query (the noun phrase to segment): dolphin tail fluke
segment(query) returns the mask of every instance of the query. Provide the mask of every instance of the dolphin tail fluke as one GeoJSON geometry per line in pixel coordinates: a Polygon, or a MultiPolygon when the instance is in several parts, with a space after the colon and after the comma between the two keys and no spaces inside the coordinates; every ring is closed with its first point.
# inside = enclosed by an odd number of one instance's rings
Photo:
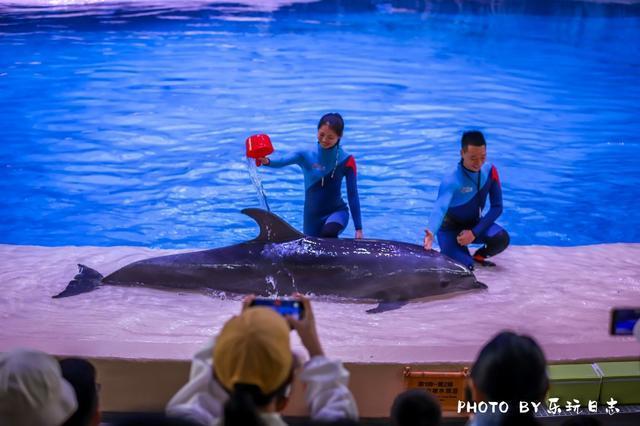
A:
{"type": "Polygon", "coordinates": [[[78,264],[79,272],[69,283],[65,289],[59,294],[52,296],[52,298],[62,298],[92,291],[100,285],[103,277],[100,273],[84,265],[78,264]]]}

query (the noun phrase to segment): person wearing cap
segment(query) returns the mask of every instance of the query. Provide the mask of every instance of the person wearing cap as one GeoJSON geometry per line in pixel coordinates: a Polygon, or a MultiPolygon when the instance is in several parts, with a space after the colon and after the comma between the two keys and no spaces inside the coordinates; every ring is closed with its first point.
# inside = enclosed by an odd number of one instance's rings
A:
{"type": "Polygon", "coordinates": [[[77,403],[73,387],[62,377],[60,366],[54,358],[47,354],[36,350],[16,349],[0,355],[0,425],[23,426],[60,426],[74,413],[77,407],[77,403]]]}
{"type": "Polygon", "coordinates": [[[425,231],[424,248],[430,250],[436,234],[442,252],[470,269],[474,268],[474,261],[483,266],[496,266],[486,259],[504,251],[509,244],[510,238],[506,230],[494,222],[503,212],[502,191],[497,169],[493,164],[486,163],[486,142],[483,134],[477,130],[464,132],[461,141],[461,159],[456,169],[445,177],[440,185],[436,202],[430,217],[428,227],[425,231]],[[471,256],[468,245],[473,243],[484,245],[471,256]],[[490,208],[483,217],[482,213],[488,196],[490,200],[490,208]]]}
{"type": "Polygon", "coordinates": [[[340,362],[325,358],[317,333],[309,299],[299,296],[304,306],[304,319],[285,318],[268,307],[249,307],[252,297],[245,299],[241,315],[233,317],[224,325],[217,338],[195,355],[192,363],[189,382],[183,386],[169,402],[166,409],[168,415],[185,418],[203,425],[286,425],[279,413],[286,407],[296,367],[295,358],[290,347],[290,330],[295,329],[310,357],[302,368],[298,378],[306,385],[305,398],[312,420],[329,421],[344,419],[358,419],[358,414],[354,399],[347,386],[349,374],[340,362]]]}
{"type": "Polygon", "coordinates": [[[305,193],[303,229],[306,235],[317,237],[336,238],[343,232],[349,222],[349,208],[354,221],[355,233],[355,239],[363,238],[363,231],[357,183],[357,169],[354,156],[347,153],[341,148],[340,143],[345,125],[342,116],[337,113],[329,113],[320,118],[317,128],[317,151],[298,151],[290,155],[279,158],[275,156],[258,158],[257,162],[265,166],[279,168],[294,164],[300,166],[304,175],[305,193]],[[349,206],[345,203],[342,197],[342,178],[346,178],[347,193],[349,206]]]}

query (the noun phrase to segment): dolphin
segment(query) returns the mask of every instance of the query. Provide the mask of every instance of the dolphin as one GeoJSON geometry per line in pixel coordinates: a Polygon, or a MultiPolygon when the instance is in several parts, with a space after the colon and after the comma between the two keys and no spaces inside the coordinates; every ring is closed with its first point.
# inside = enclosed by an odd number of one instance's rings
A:
{"type": "Polygon", "coordinates": [[[256,208],[249,208],[241,211],[255,220],[260,228],[260,234],[255,239],[235,245],[208,250],[156,257],[131,263],[105,277],[87,266],[79,265],[79,272],[63,291],[52,298],[61,298],[89,292],[103,285],[142,286],[165,289],[192,290],[208,289],[233,293],[263,295],[300,293],[379,301],[381,305],[372,312],[394,309],[413,299],[460,291],[486,288],[469,269],[446,256],[418,245],[388,240],[320,238],[305,236],[275,214],[256,208]]]}

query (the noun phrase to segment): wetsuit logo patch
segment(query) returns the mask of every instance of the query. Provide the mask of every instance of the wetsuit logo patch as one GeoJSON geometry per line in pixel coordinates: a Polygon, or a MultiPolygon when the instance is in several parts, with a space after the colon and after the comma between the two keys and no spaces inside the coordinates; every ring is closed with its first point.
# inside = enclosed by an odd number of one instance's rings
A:
{"type": "Polygon", "coordinates": [[[473,191],[473,188],[468,186],[465,186],[460,189],[461,194],[462,193],[468,193],[473,191]]]}

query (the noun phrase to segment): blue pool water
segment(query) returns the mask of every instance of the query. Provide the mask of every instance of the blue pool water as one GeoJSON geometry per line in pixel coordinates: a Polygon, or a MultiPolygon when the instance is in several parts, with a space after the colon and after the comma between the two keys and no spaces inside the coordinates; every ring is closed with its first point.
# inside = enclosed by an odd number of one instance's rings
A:
{"type": "MultiPolygon", "coordinates": [[[[356,156],[365,236],[419,242],[442,175],[457,162],[461,131],[471,128],[483,129],[488,139],[489,160],[499,167],[506,209],[499,222],[511,232],[513,244],[577,245],[618,242],[640,242],[640,168],[639,164],[640,132],[640,5],[569,1],[481,1],[387,2],[367,1],[295,3],[269,9],[229,3],[191,4],[180,9],[156,4],[48,8],[26,4],[0,8],[0,243],[28,245],[127,245],[169,248],[221,246],[254,237],[256,226],[238,211],[259,204],[244,159],[244,138],[255,132],[269,132],[278,152],[315,147],[315,125],[324,112],[340,111],[347,120],[343,146],[356,156]]],[[[304,182],[298,168],[259,170],[271,209],[301,229],[304,182]]],[[[344,235],[353,235],[352,222],[344,235]]]]}

